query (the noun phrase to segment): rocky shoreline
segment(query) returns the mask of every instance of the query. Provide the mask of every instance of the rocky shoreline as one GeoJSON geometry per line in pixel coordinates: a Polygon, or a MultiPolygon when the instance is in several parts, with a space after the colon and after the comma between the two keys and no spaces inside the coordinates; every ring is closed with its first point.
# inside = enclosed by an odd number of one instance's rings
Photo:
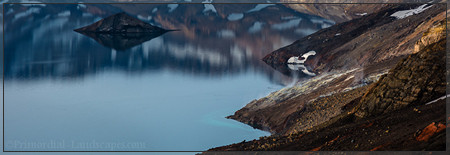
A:
{"type": "MultiPolygon", "coordinates": [[[[419,52],[408,57],[398,63],[396,67],[392,69],[377,82],[371,85],[361,87],[352,91],[342,93],[338,93],[327,97],[323,97],[318,100],[319,104],[308,106],[322,111],[328,101],[333,102],[333,99],[343,100],[338,97],[352,96],[347,103],[339,107],[340,104],[332,104],[331,107],[339,106],[331,110],[339,109],[343,111],[328,120],[303,130],[301,124],[305,123],[310,125],[313,124],[305,120],[312,120],[303,113],[309,108],[307,108],[299,113],[306,119],[298,121],[295,125],[294,129],[283,134],[275,134],[252,141],[239,143],[211,149],[208,151],[235,151],[250,150],[254,151],[269,150],[308,150],[312,151],[325,150],[339,150],[343,151],[354,150],[419,150],[445,150],[445,143],[446,115],[445,111],[446,103],[445,90],[445,80],[444,76],[439,76],[445,72],[445,56],[445,39],[441,39],[440,41],[427,46],[419,52]],[[404,72],[403,68],[420,68],[429,69],[437,76],[430,76],[425,81],[438,84],[435,91],[429,94],[426,90],[420,94],[420,102],[415,102],[418,100],[405,101],[416,95],[411,93],[406,96],[396,96],[403,99],[402,106],[398,106],[392,105],[393,108],[386,108],[381,105],[390,105],[372,101],[387,100],[390,98],[382,97],[372,100],[368,100],[377,90],[382,89],[390,75],[397,75],[404,72]],[[371,111],[367,111],[367,106],[376,107],[371,111]],[[360,115],[361,111],[367,112],[367,115],[360,115]],[[417,61],[417,58],[423,58],[428,57],[421,61],[417,61]],[[404,66],[404,64],[415,63],[410,66],[404,66]],[[382,114],[379,113],[380,108],[384,110],[382,114]],[[433,64],[431,68],[428,64],[433,64]]],[[[423,78],[418,78],[414,80],[398,82],[401,85],[416,83],[412,86],[419,86],[423,78]]],[[[333,116],[333,114],[325,113],[318,113],[317,111],[308,114],[316,114],[320,116],[328,115],[333,116]]],[[[383,92],[389,92],[390,88],[386,88],[383,92]]],[[[413,75],[421,72],[413,71],[413,75]]],[[[408,88],[402,91],[409,92],[408,88]]]]}
{"type": "Polygon", "coordinates": [[[211,149],[210,151],[237,150],[372,150],[445,150],[445,99],[440,100],[432,104],[425,104],[445,95],[446,84],[445,77],[445,10],[444,5],[435,4],[423,12],[401,19],[392,18],[391,14],[409,8],[420,7],[416,5],[389,5],[375,13],[330,27],[299,40],[266,56],[263,60],[277,69],[277,65],[282,65],[289,57],[302,54],[302,51],[315,50],[319,54],[304,62],[313,68],[319,75],[289,88],[285,88],[260,99],[252,101],[233,115],[227,117],[244,123],[259,129],[270,131],[273,135],[256,140],[211,149]],[[337,38],[336,33],[341,33],[337,38]]]}

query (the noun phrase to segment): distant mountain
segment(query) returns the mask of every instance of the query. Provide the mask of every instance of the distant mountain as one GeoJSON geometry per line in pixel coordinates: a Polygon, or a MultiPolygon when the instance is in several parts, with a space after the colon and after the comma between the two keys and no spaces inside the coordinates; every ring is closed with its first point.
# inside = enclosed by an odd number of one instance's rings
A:
{"type": "Polygon", "coordinates": [[[384,61],[388,61],[413,53],[414,49],[414,43],[420,39],[421,35],[434,21],[426,20],[435,17],[444,18],[445,14],[442,10],[446,9],[444,4],[424,4],[424,11],[415,15],[404,18],[398,18],[392,15],[398,12],[404,12],[415,8],[419,8],[423,5],[417,4],[406,4],[402,5],[390,4],[383,9],[376,13],[371,14],[321,30],[313,34],[298,40],[288,46],[279,49],[265,56],[262,60],[275,67],[281,64],[285,64],[290,57],[301,55],[311,50],[317,51],[316,55],[304,63],[308,65],[316,72],[325,72],[342,68],[353,68],[366,66],[384,61]]]}
{"type": "MultiPolygon", "coordinates": [[[[335,21],[336,23],[340,23],[365,16],[372,13],[380,11],[384,7],[389,3],[426,3],[431,0],[280,0],[281,3],[285,3],[286,6],[295,10],[299,12],[318,16],[335,21]]],[[[438,0],[434,0],[435,3],[439,2],[438,0]]],[[[441,3],[445,3],[445,1],[441,1],[441,3]]]]}

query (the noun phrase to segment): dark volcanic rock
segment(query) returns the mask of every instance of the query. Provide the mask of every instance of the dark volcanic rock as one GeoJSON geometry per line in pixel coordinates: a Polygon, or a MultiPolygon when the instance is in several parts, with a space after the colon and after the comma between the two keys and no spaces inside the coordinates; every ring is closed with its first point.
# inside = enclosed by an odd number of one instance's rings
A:
{"type": "Polygon", "coordinates": [[[130,16],[123,12],[121,12],[105,18],[88,26],[83,27],[78,29],[73,30],[79,32],[86,32],[107,33],[163,33],[167,31],[167,30],[157,27],[130,16]]]}
{"type": "Polygon", "coordinates": [[[99,21],[88,26],[73,30],[75,31],[92,38],[101,44],[108,47],[118,50],[125,50],[132,47],[157,37],[169,31],[152,25],[139,20],[126,14],[127,13],[122,12],[108,17],[99,21]]]}

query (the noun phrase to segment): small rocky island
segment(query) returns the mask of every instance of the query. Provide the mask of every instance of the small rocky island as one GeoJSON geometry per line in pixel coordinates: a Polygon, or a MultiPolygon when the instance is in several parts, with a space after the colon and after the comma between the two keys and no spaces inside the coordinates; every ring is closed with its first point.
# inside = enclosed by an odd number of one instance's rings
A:
{"type": "Polygon", "coordinates": [[[123,12],[109,16],[105,18],[90,25],[80,28],[73,30],[82,34],[92,38],[101,44],[108,47],[118,50],[125,50],[157,37],[171,30],[167,30],[150,24],[142,21],[133,17],[123,12]]]}

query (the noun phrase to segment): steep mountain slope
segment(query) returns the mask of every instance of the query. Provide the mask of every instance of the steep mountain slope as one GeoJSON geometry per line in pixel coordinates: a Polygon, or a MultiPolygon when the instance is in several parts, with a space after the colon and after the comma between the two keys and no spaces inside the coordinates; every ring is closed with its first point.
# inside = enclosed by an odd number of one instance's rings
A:
{"type": "Polygon", "coordinates": [[[395,110],[400,109],[411,104],[415,105],[428,102],[445,95],[446,91],[446,87],[445,72],[446,68],[445,63],[445,38],[445,26],[443,21],[439,26],[432,28],[418,41],[416,45],[423,46],[438,39],[441,40],[438,44],[433,44],[420,49],[421,51],[416,54],[411,55],[406,59],[402,61],[386,75],[382,76],[378,82],[374,84],[362,98],[361,103],[358,107],[356,114],[359,117],[365,117],[373,115],[377,115],[395,110]],[[424,44],[424,40],[430,40],[424,44]]]}
{"type": "MultiPolygon", "coordinates": [[[[354,19],[359,18],[364,16],[378,11],[382,8],[388,4],[339,4],[339,2],[334,1],[330,3],[337,3],[335,4],[285,4],[289,7],[299,12],[316,15],[328,19],[335,21],[336,23],[340,23],[348,21],[354,19]]],[[[300,3],[306,1],[296,0],[285,0],[281,2],[292,3],[300,3]]],[[[322,2],[324,1],[319,1],[322,2]]]]}
{"type": "Polygon", "coordinates": [[[393,67],[408,54],[414,53],[415,44],[432,25],[437,25],[445,18],[445,12],[441,5],[435,4],[421,13],[400,20],[390,16],[401,8],[409,8],[410,5],[392,5],[377,13],[330,27],[299,40],[288,46],[280,49],[268,55],[264,60],[282,64],[285,61],[275,61],[290,56],[289,54],[311,50],[316,50],[319,54],[305,61],[319,71],[319,75],[289,88],[285,88],[260,99],[251,102],[234,114],[228,117],[250,125],[256,128],[270,131],[274,133],[284,134],[299,131],[307,130],[313,126],[320,124],[343,112],[335,109],[350,109],[357,104],[354,100],[362,96],[366,85],[376,81],[383,74],[393,67]],[[354,93],[350,91],[357,88],[362,89],[354,93]],[[327,101],[319,104],[315,103],[320,100],[327,101]],[[322,105],[321,109],[311,105],[322,105]],[[340,95],[336,93],[350,93],[340,95]],[[338,32],[343,34],[335,36],[338,32]],[[372,36],[375,33],[379,35],[372,36]]]}
{"type": "Polygon", "coordinates": [[[426,6],[427,9],[420,13],[401,19],[391,16],[397,12],[420,7],[420,5],[397,5],[391,4],[375,13],[321,30],[309,36],[299,40],[290,45],[272,52],[263,58],[263,61],[275,67],[285,63],[289,57],[294,56],[301,55],[311,50],[318,52],[315,56],[305,62],[314,70],[319,73],[329,71],[336,69],[362,67],[382,61],[388,61],[414,52],[413,44],[420,38],[422,33],[429,27],[445,17],[445,5],[441,4],[435,4],[431,6],[426,6]]]}
{"type": "MultiPolygon", "coordinates": [[[[445,73],[446,37],[436,42],[424,47],[418,52],[402,60],[392,69],[376,83],[373,84],[362,98],[353,100],[348,104],[357,104],[353,110],[349,109],[328,121],[308,130],[281,135],[277,134],[267,137],[261,137],[260,139],[211,149],[211,151],[222,150],[307,150],[315,151],[320,150],[445,150],[445,134],[446,124],[445,105],[446,96],[442,97],[445,93],[445,84],[444,75],[445,73]],[[381,91],[391,95],[394,89],[400,94],[404,93],[405,95],[398,95],[394,98],[402,101],[402,106],[398,106],[389,102],[377,102],[380,101],[387,101],[393,97],[390,95],[378,95],[381,91]],[[408,87],[415,88],[426,88],[417,92],[413,91],[411,95],[408,87]],[[400,87],[393,88],[384,86],[394,83],[400,87]],[[398,78],[403,79],[403,76],[410,80],[403,80],[397,81],[398,78]],[[404,75],[405,71],[410,71],[410,74],[404,75]],[[412,97],[416,98],[413,100],[408,100],[412,97]],[[377,107],[375,108],[364,108],[366,107],[377,107]],[[381,112],[377,109],[383,109],[381,112]]],[[[345,97],[346,93],[339,93],[345,97]]]]}
{"type": "MultiPolygon", "coordinates": [[[[431,1],[429,0],[280,0],[280,2],[285,3],[291,3],[285,5],[299,12],[315,15],[329,19],[340,23],[361,17],[372,13],[377,12],[386,5],[385,3],[426,3],[431,1]]],[[[439,1],[434,1],[432,2],[436,3],[439,1]]],[[[440,2],[445,3],[445,0],[440,2]]]]}

